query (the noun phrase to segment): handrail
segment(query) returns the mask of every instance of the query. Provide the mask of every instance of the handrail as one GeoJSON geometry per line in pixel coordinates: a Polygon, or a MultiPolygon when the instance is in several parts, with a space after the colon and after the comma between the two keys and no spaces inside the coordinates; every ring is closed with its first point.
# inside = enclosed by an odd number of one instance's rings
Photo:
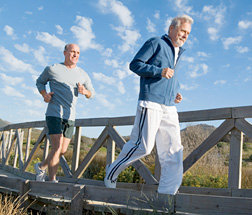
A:
{"type": "MultiPolygon", "coordinates": [[[[252,106],[244,106],[242,107],[231,107],[212,109],[191,111],[179,112],[179,119],[181,123],[186,122],[206,121],[215,120],[224,120],[224,122],[199,146],[184,160],[184,170],[186,171],[190,168],[208,151],[222,139],[225,135],[231,131],[229,175],[229,188],[241,188],[241,169],[243,133],[252,138],[252,125],[244,118],[252,118],[252,106]]],[[[114,117],[94,118],[76,119],[76,130],[71,171],[63,156],[61,160],[61,165],[64,172],[67,177],[80,178],[85,170],[92,161],[100,147],[107,144],[107,163],[111,163],[114,158],[114,152],[115,142],[121,149],[125,141],[114,127],[118,126],[133,125],[135,116],[125,116],[121,117],[114,117]],[[93,127],[95,126],[103,126],[105,127],[98,139],[93,145],[89,152],[79,164],[80,142],[81,127],[93,127]]],[[[43,141],[47,144],[44,148],[44,158],[48,153],[48,147],[46,132],[46,126],[45,121],[35,121],[29,122],[10,124],[0,128],[0,158],[2,161],[2,165],[8,165],[11,152],[15,149],[14,169],[19,158],[19,170],[21,174],[25,174],[28,166],[32,160],[38,148],[43,141]],[[44,128],[30,153],[31,128],[44,128]],[[23,142],[23,133],[22,129],[28,129],[28,134],[25,156],[21,153],[23,142]]],[[[141,160],[134,163],[133,165],[139,173],[145,180],[147,184],[156,184],[159,177],[159,171],[155,171],[156,175],[153,176],[141,160]]],[[[159,168],[158,164],[155,168],[159,168]]]]}

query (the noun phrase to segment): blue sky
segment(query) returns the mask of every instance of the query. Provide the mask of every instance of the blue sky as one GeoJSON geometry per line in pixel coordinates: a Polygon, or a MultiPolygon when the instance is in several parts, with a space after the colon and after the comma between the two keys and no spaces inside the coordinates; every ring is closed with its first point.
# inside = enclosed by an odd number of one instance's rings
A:
{"type": "MultiPolygon", "coordinates": [[[[151,37],[160,36],[166,33],[172,17],[183,14],[188,14],[195,20],[188,40],[184,46],[186,50],[183,55],[182,61],[178,72],[184,100],[177,107],[179,111],[183,111],[251,105],[252,97],[252,55],[251,51],[252,29],[252,2],[248,0],[203,1],[199,0],[188,1],[184,0],[126,0],[122,1],[114,0],[95,0],[89,1],[77,0],[73,1],[45,0],[2,0],[0,7],[0,118],[14,123],[32,121],[43,120],[46,106],[36,88],[35,81],[45,66],[64,61],[63,48],[66,43],[75,43],[79,44],[81,51],[80,59],[78,65],[86,71],[92,80],[96,93],[95,99],[88,100],[80,96],[77,106],[77,118],[83,118],[125,116],[135,114],[139,88],[139,77],[128,70],[128,64],[145,41],[151,37]]],[[[94,129],[84,135],[91,136],[97,135],[94,129]]]]}

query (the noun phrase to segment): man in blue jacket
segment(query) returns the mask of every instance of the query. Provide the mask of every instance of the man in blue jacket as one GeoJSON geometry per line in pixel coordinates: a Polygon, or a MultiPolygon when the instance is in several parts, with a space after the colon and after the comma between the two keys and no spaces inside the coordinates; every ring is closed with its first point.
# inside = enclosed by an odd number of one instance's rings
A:
{"type": "Polygon", "coordinates": [[[150,154],[156,141],[157,151],[161,167],[161,174],[158,189],[159,193],[175,195],[178,190],[182,182],[183,170],[183,147],[181,143],[180,133],[180,129],[177,111],[174,103],[180,103],[182,99],[182,95],[178,92],[179,88],[176,67],[184,50],[182,47],[191,31],[191,26],[193,23],[193,19],[186,15],[173,18],[169,30],[168,35],[152,38],[145,42],[130,64],[130,69],[135,73],[140,76],[140,90],[136,115],[133,129],[131,135],[130,141],[126,143],[118,157],[112,164],[107,167],[106,174],[104,181],[106,187],[112,188],[116,188],[116,180],[121,171],[138,159],[150,154]]]}

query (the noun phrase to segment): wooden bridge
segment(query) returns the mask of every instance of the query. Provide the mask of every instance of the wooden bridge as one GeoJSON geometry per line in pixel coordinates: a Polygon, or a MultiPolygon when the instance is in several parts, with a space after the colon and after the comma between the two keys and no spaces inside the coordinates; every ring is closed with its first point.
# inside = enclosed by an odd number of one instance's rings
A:
{"type": "Polygon", "coordinates": [[[0,129],[0,192],[5,193],[10,193],[18,195],[26,194],[23,202],[24,206],[36,198],[36,202],[30,207],[41,211],[44,205],[53,205],[59,207],[67,207],[69,214],[81,214],[88,210],[104,212],[114,210],[121,214],[167,214],[171,213],[182,214],[226,214],[231,215],[252,214],[252,189],[241,189],[241,177],[243,141],[243,133],[252,139],[252,126],[245,118],[252,118],[252,106],[224,108],[183,112],[179,113],[180,123],[189,122],[223,120],[222,124],[215,130],[190,154],[184,159],[184,172],[190,169],[195,163],[227,134],[231,133],[229,163],[228,188],[223,189],[209,188],[181,187],[178,194],[173,197],[156,193],[160,171],[160,167],[157,158],[154,176],[141,160],[136,161],[133,165],[146,183],[142,184],[118,183],[117,189],[105,188],[102,181],[81,178],[83,174],[101,147],[106,144],[107,150],[107,164],[111,163],[115,156],[115,145],[122,149],[125,141],[116,130],[116,126],[133,125],[135,116],[111,118],[76,119],[76,130],[74,140],[74,146],[70,168],[62,155],[60,163],[65,175],[59,178],[59,183],[43,182],[35,182],[35,175],[27,170],[42,143],[44,146],[43,159],[48,155],[49,143],[45,121],[38,121],[14,124],[8,125],[0,129]],[[100,135],[84,158],[80,162],[81,129],[85,127],[95,127],[93,126],[105,127],[100,135]],[[42,128],[41,133],[32,148],[31,135],[33,128],[42,128]],[[26,148],[23,152],[24,130],[27,130],[26,148]],[[13,164],[9,164],[11,155],[14,159],[13,164]]]}

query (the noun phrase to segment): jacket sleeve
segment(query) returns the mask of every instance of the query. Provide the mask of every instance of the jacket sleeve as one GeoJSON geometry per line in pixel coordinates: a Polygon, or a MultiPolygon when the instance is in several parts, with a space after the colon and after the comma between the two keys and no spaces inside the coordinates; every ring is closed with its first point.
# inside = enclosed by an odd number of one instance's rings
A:
{"type": "Polygon", "coordinates": [[[85,82],[83,83],[85,88],[91,92],[91,97],[89,98],[93,98],[95,94],[95,91],[92,84],[91,80],[86,72],[84,72],[85,76],[85,82]]]}
{"type": "Polygon", "coordinates": [[[48,70],[49,72],[49,67],[46,67],[39,77],[37,78],[36,83],[37,88],[40,93],[42,90],[46,90],[46,87],[45,87],[47,83],[49,80],[49,75],[48,70]]]}
{"type": "Polygon", "coordinates": [[[162,70],[163,69],[152,64],[149,64],[147,63],[150,58],[154,55],[154,47],[152,41],[154,39],[151,39],[145,42],[145,43],[138,52],[130,64],[130,70],[137,74],[138,75],[144,77],[161,77],[162,70]]]}

